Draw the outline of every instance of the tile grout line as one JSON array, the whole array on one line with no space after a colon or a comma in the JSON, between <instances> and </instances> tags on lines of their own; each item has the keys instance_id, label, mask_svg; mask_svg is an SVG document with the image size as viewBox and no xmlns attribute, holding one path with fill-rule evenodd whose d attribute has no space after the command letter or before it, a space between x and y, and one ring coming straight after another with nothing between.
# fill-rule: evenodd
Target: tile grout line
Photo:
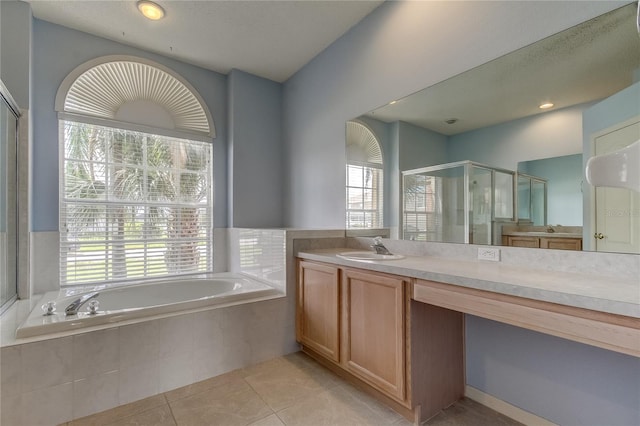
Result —
<instances>
[{"instance_id":1,"label":"tile grout line","mask_svg":"<svg viewBox=\"0 0 640 426\"><path fill-rule=\"evenodd\" d=\"M162 407L161 403L160 405L150 407L144 410L137 412L124 416L119 416L108 423L104 425L109 426L119 422L125 419L131 418L155 409ZM129 404L138 402L147 398L144 398L141 400L134 401L130 403ZM165 404L166 402L166 397L165 399ZM162 394L163 396L164 398L164 394ZM99 414L101 413L97 413L95 414Z\"/></svg>"},{"instance_id":2,"label":"tile grout line","mask_svg":"<svg viewBox=\"0 0 640 426\"><path fill-rule=\"evenodd\" d=\"M247 376L245 377L242 377L242 379L249 387L259 398L265 405L267 407L271 410L271 414L268 415L260 419L256 420L256 422L268 417L273 414L277 415L276 411L267 403L259 392L246 380L246 378L251 376Z\"/></svg>"},{"instance_id":3,"label":"tile grout line","mask_svg":"<svg viewBox=\"0 0 640 426\"><path fill-rule=\"evenodd\" d=\"M284 420L279 416L278 412L276 412L274 413L279 420L283 425L287 426ZM282 411L284 410L279 410Z\"/></svg>"},{"instance_id":4,"label":"tile grout line","mask_svg":"<svg viewBox=\"0 0 640 426\"><path fill-rule=\"evenodd\" d=\"M170 402L167 397L166 392L164 392L163 395L164 398L167 406L173 419L175 425L178 426L178 423L173 412Z\"/></svg>"}]
</instances>

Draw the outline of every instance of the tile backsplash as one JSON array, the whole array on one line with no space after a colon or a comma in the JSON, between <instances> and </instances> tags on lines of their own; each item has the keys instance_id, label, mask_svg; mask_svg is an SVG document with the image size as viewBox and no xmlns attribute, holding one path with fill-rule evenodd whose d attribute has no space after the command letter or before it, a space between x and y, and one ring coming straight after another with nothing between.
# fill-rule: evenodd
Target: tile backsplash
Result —
<instances>
[{"instance_id":1,"label":"tile backsplash","mask_svg":"<svg viewBox=\"0 0 640 426\"><path fill-rule=\"evenodd\" d=\"M44 293L50 291L56 291L60 288L59 273L59 232L54 231L50 232L30 232L30 276L31 288L30 295Z\"/></svg>"},{"instance_id":2,"label":"tile backsplash","mask_svg":"<svg viewBox=\"0 0 640 426\"><path fill-rule=\"evenodd\" d=\"M229 228L227 239L228 247L227 251L228 267L229 272L241 272L266 282L281 290L285 291L286 283L286 231L282 229L255 229Z\"/></svg>"},{"instance_id":3,"label":"tile backsplash","mask_svg":"<svg viewBox=\"0 0 640 426\"><path fill-rule=\"evenodd\" d=\"M615 253L609 253L582 251L556 250L499 246L501 254L499 263L535 269L562 272L575 273L632 279L636 279L640 274L640 255ZM425 256L455 258L463 260L477 260L477 249L485 246L468 244L434 243L398 240L384 240L385 246L392 252L414 256ZM369 250L372 243L372 238L359 237L346 239L346 247Z\"/></svg>"},{"instance_id":4,"label":"tile backsplash","mask_svg":"<svg viewBox=\"0 0 640 426\"><path fill-rule=\"evenodd\" d=\"M286 231L282 229L215 228L214 232L214 259L213 272L242 272L268 282L278 288L285 288L285 247ZM59 234L56 230L51 232L34 232L30 233L31 243L31 294L40 294L50 291L56 291L60 288L59 283Z\"/></svg>"}]
</instances>

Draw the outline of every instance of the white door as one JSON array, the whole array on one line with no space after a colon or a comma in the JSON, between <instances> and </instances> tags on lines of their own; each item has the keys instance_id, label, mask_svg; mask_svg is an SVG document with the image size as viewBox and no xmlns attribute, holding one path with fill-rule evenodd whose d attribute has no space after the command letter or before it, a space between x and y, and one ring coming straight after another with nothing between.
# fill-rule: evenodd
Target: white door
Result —
<instances>
[{"instance_id":1,"label":"white door","mask_svg":"<svg viewBox=\"0 0 640 426\"><path fill-rule=\"evenodd\" d=\"M596 251L628 253L640 253L640 193L628 189L599 187L595 190L596 224L594 236L596 243ZM594 139L595 155L605 154L622 148L640 139L640 116L621 126L599 136Z\"/></svg>"}]
</instances>

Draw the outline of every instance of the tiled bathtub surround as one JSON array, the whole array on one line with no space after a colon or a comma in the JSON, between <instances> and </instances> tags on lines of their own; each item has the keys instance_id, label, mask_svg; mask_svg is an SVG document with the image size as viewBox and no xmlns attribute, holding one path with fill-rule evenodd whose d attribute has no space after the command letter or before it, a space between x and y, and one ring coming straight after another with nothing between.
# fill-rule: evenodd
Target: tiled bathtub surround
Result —
<instances>
[{"instance_id":1,"label":"tiled bathtub surround","mask_svg":"<svg viewBox=\"0 0 640 426\"><path fill-rule=\"evenodd\" d=\"M297 350L295 339L293 291L286 297L277 299L182 314L73 335L51 336L42 341L16 340L13 336L16 326L30 309L38 304L38 297L21 301L2 317L2 347L0 357L2 381L0 385L0 424L56 424L167 391ZM215 230L216 272L232 270L249 274L282 289L286 287L286 230ZM32 269L36 291L57 289L58 268L57 263L58 232L41 232L31 234L34 259Z\"/></svg>"},{"instance_id":2,"label":"tiled bathtub surround","mask_svg":"<svg viewBox=\"0 0 640 426\"><path fill-rule=\"evenodd\" d=\"M0 398L1 424L14 425L42 425L57 424L173 389L297 350L294 338L293 313L289 311L285 298L181 315L98 331L31 343L2 347L0 354Z\"/></svg>"},{"instance_id":3,"label":"tiled bathtub surround","mask_svg":"<svg viewBox=\"0 0 640 426\"><path fill-rule=\"evenodd\" d=\"M56 230L52 232L30 232L30 269L31 295L44 293L50 291L56 291L60 288L59 283L59 234Z\"/></svg>"}]
</instances>

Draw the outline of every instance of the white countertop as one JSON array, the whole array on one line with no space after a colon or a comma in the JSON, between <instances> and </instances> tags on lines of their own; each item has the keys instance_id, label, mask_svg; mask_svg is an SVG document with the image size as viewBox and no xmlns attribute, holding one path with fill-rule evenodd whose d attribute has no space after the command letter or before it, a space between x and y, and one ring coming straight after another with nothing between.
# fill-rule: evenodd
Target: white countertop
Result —
<instances>
[{"instance_id":1,"label":"white countertop","mask_svg":"<svg viewBox=\"0 0 640 426\"><path fill-rule=\"evenodd\" d=\"M305 259L434 281L554 303L632 317L640 318L640 279L627 279L593 275L532 269L489 261L476 261L424 256L407 256L403 259L380 261L356 261L343 259L336 256L338 253L355 250L347 248L313 250L297 253L298 257Z\"/></svg>"}]
</instances>

